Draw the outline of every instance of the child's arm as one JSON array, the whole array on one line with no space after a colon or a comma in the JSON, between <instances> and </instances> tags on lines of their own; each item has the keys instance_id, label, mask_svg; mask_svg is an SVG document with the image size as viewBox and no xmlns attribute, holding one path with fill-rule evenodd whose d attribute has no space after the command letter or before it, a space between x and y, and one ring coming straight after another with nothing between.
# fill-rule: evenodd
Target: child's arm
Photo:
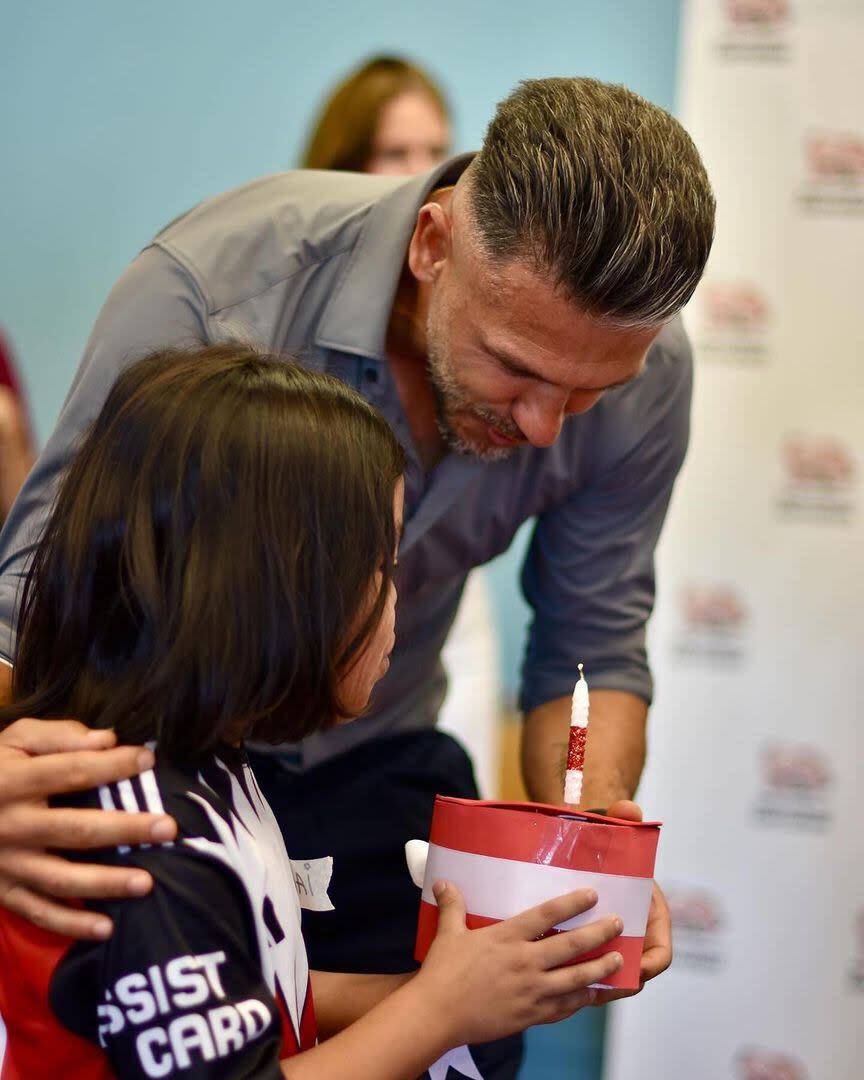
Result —
<instances>
[{"instance_id":1,"label":"child's arm","mask_svg":"<svg viewBox=\"0 0 864 1080\"><path fill-rule=\"evenodd\" d=\"M595 993L586 987L610 977L621 965L621 956L613 953L591 961L561 966L613 939L620 931L620 921L609 917L579 929L537 940L554 926L591 908L597 897L585 890L553 900L497 925L470 932L465 926L465 906L457 889L450 885L435 891L440 910L439 931L421 970L347 1029L315 1048L281 1064L285 1080L399 1080L420 1074L448 1049L465 1043L490 1041L533 1025L562 1019L592 1001Z\"/></svg>"},{"instance_id":2,"label":"child's arm","mask_svg":"<svg viewBox=\"0 0 864 1080\"><path fill-rule=\"evenodd\" d=\"M416 973L398 974L360 974L311 971L312 990L319 1037L323 1040L331 1037L354 1023L414 977Z\"/></svg>"}]
</instances>

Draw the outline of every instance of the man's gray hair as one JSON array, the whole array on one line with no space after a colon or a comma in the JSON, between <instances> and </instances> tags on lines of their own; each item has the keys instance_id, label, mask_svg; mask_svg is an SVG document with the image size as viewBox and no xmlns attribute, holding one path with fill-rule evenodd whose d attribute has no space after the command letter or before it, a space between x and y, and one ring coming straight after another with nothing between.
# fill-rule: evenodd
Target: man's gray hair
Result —
<instances>
[{"instance_id":1,"label":"man's gray hair","mask_svg":"<svg viewBox=\"0 0 864 1080\"><path fill-rule=\"evenodd\" d=\"M701 277L713 238L715 202L703 164L689 135L671 115L625 88L585 78L554 78L523 82L498 108L469 174L469 208L484 252L494 261L526 259L537 272L547 275L576 303L612 324L630 327L652 326L666 321L686 304Z\"/></svg>"}]
</instances>

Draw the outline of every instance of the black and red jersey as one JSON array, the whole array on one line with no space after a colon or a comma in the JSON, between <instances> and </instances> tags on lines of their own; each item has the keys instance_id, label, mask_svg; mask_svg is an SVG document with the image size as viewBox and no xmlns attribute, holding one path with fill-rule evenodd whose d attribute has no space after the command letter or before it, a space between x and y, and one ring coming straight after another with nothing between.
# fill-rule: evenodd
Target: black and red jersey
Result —
<instances>
[{"instance_id":1,"label":"black and red jersey","mask_svg":"<svg viewBox=\"0 0 864 1080\"><path fill-rule=\"evenodd\" d=\"M115 933L107 942L76 942L46 932L0 910L0 1013L5 1021L7 1042L0 1068L0 1080L99 1080L103 1078L218 1077L222 1080L281 1077L279 1061L314 1046L316 1037L307 958L301 934L299 899L280 830L241 751L226 748L189 770L158 761L152 772L62 801L64 805L168 813L178 822L178 837L172 844L114 849L99 860L145 868L154 876L154 891L144 898L92 904L114 919Z\"/></svg>"}]
</instances>

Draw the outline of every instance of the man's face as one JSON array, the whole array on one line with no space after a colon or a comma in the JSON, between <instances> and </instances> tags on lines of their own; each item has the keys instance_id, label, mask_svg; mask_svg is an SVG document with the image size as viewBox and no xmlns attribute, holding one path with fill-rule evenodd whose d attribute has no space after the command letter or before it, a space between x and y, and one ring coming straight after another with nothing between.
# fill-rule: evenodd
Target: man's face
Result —
<instances>
[{"instance_id":1,"label":"man's face","mask_svg":"<svg viewBox=\"0 0 864 1080\"><path fill-rule=\"evenodd\" d=\"M453 229L450 251L431 288L427 328L427 349L430 376L438 399L439 425L451 449L490 461L503 460L519 445L546 447L554 443L567 416L589 410L607 390L636 378L660 327L634 330L612 328L580 310L548 281L519 260L493 268L481 252Z\"/></svg>"}]
</instances>

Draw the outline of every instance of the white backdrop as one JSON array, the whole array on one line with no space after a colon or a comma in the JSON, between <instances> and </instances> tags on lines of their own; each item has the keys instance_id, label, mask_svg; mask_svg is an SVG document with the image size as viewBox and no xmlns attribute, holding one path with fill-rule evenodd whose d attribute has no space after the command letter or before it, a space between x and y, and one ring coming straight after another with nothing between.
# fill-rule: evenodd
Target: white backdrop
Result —
<instances>
[{"instance_id":1,"label":"white backdrop","mask_svg":"<svg viewBox=\"0 0 864 1080\"><path fill-rule=\"evenodd\" d=\"M480 796L484 798L496 798L498 793L500 764L500 735L502 700L501 669L491 590L486 569L478 568L469 574L456 619L444 647L442 658L449 679L448 692L440 713L438 728L456 737L468 751L472 759Z\"/></svg>"},{"instance_id":2,"label":"white backdrop","mask_svg":"<svg viewBox=\"0 0 864 1080\"><path fill-rule=\"evenodd\" d=\"M672 969L638 998L613 1006L606 1080L860 1080L864 1075L864 838L859 791L864 695L864 518L861 486L864 441L864 1L851 0L690 0L683 18L681 116L704 155L718 197L718 232L706 277L686 315L698 366L692 446L659 555L660 598L651 633L658 694L652 714L651 755L640 797L647 815L665 820L657 872L673 907L676 956Z\"/></svg>"}]
</instances>

